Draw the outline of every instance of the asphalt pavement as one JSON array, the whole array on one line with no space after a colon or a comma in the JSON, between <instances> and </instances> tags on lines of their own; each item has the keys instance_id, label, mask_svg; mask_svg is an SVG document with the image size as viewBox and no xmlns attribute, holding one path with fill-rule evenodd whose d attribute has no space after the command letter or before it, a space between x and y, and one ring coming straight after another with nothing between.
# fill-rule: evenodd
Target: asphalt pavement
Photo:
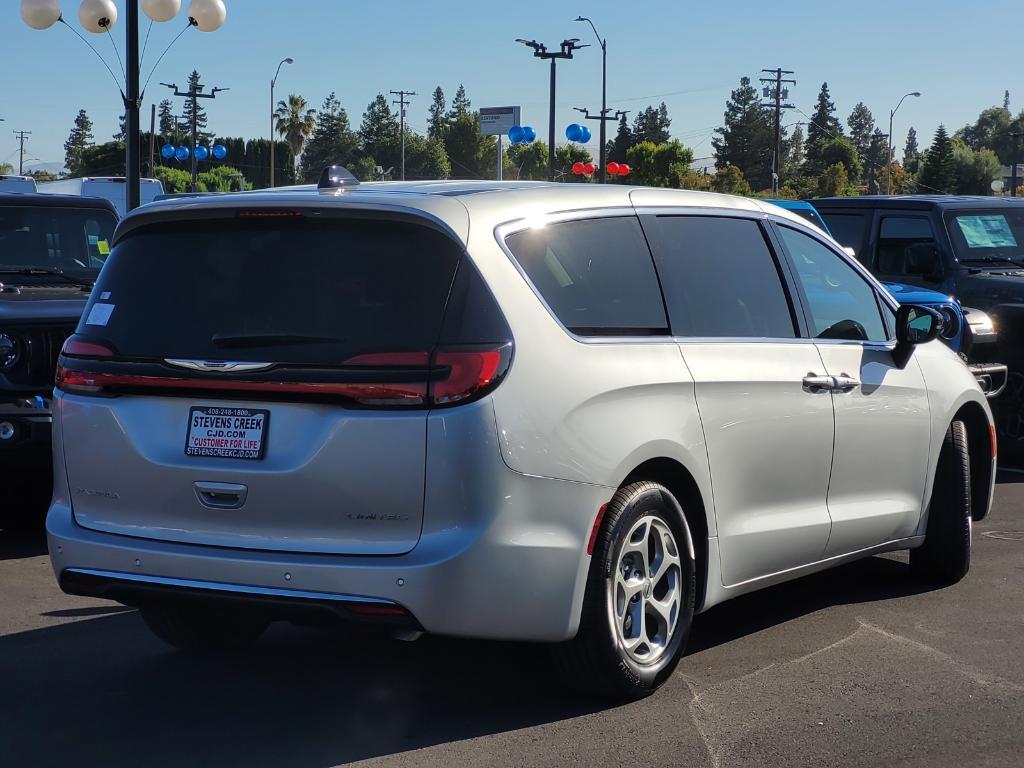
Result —
<instances>
[{"instance_id":1,"label":"asphalt pavement","mask_svg":"<svg viewBox=\"0 0 1024 768\"><path fill-rule=\"evenodd\" d=\"M1024 762L1024 473L1001 477L992 514L975 528L973 569L960 585L938 590L908 578L905 555L877 557L732 601L697 617L687 655L665 688L645 701L620 706L582 698L561 686L543 647L428 638L408 644L361 634L275 625L251 653L226 657L190 657L173 652L149 634L135 611L103 601L65 596L55 586L42 534L0 532L0 766L110 766L133 765L299 766L317 768L366 760L367 765L420 766L901 766L1021 766Z\"/></svg>"}]
</instances>

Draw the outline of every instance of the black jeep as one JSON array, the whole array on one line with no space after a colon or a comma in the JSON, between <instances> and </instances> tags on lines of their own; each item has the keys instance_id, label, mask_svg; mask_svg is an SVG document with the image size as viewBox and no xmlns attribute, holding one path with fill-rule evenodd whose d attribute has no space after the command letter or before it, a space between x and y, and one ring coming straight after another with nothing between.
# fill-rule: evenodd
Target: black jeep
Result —
<instances>
[{"instance_id":1,"label":"black jeep","mask_svg":"<svg viewBox=\"0 0 1024 768\"><path fill-rule=\"evenodd\" d=\"M118 219L109 201L93 198L16 193L0 195L0 489L0 528L42 516L51 491L51 402L55 365L63 343L76 326L102 264L109 253L109 243Z\"/></svg>"}]
</instances>

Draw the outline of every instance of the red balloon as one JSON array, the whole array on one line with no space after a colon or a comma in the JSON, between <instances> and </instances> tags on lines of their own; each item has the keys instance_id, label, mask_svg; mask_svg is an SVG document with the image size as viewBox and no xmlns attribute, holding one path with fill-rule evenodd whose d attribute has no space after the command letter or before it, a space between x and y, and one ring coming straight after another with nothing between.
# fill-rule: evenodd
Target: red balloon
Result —
<instances>
[{"instance_id":1,"label":"red balloon","mask_svg":"<svg viewBox=\"0 0 1024 768\"><path fill-rule=\"evenodd\" d=\"M595 170L595 166L593 162L588 162L583 164L583 168L586 175L592 175Z\"/></svg>"},{"instance_id":2,"label":"red balloon","mask_svg":"<svg viewBox=\"0 0 1024 768\"><path fill-rule=\"evenodd\" d=\"M618 175L620 172L620 164L614 161L607 164L606 169L607 174L612 175Z\"/></svg>"},{"instance_id":3,"label":"red balloon","mask_svg":"<svg viewBox=\"0 0 1024 768\"><path fill-rule=\"evenodd\" d=\"M577 160L572 166L572 173L576 175L583 175L585 171L585 167L583 163Z\"/></svg>"},{"instance_id":4,"label":"red balloon","mask_svg":"<svg viewBox=\"0 0 1024 768\"><path fill-rule=\"evenodd\" d=\"M619 164L619 175L624 176L622 177L628 176L631 171L629 164Z\"/></svg>"}]
</instances>

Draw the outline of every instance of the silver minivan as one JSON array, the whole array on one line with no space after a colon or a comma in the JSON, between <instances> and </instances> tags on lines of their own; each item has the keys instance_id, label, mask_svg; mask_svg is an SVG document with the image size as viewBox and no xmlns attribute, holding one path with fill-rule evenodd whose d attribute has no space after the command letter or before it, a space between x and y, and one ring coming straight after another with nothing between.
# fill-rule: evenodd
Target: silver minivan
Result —
<instances>
[{"instance_id":1,"label":"silver minivan","mask_svg":"<svg viewBox=\"0 0 1024 768\"><path fill-rule=\"evenodd\" d=\"M53 567L63 590L138 605L151 630L177 648L235 648L255 640L270 621L330 618L373 623L407 639L424 632L467 637L550 642L574 678L607 695L640 697L663 683L680 658L694 614L737 595L875 553L910 548L910 570L925 578L954 582L969 569L972 521L988 513L996 471L990 409L967 367L936 338L942 318L927 308L901 306L828 236L782 209L737 197L621 186L469 182L359 184L339 170L314 187L154 203L124 219L77 331L61 353L54 406L55 491L47 523Z\"/></svg>"}]
</instances>

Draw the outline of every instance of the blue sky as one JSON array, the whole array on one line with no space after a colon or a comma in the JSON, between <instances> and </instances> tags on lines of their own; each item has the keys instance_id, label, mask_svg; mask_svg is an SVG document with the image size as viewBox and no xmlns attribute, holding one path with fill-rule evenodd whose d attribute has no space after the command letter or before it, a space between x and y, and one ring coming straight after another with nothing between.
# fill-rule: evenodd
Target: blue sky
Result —
<instances>
[{"instance_id":1,"label":"blue sky","mask_svg":"<svg viewBox=\"0 0 1024 768\"><path fill-rule=\"evenodd\" d=\"M632 2L541 0L494 2L398 0L226 0L229 20L221 31L208 34L190 30L163 60L147 91L145 112L167 94L158 81L184 83L193 67L202 72L204 83L232 89L208 104L211 129L222 135L263 136L269 131L269 81L279 60L290 55L297 63L282 70L277 94L302 93L315 107L334 89L356 126L367 103L379 92L402 88L419 92L409 110L411 126L423 132L431 91L440 83L449 99L463 82L474 106L520 104L525 122L546 138L549 70L513 38L535 38L552 46L567 36L593 42L589 26L571 21L579 14L590 16L609 41L609 106L634 111L664 99L669 108L673 133L702 157L712 155L711 132L722 120L725 100L742 75L777 66L796 71L790 100L810 114L821 82L827 80L842 120L863 99L885 131L890 109L906 91L921 90L923 97L907 101L897 115L895 131L900 148L909 125L914 125L926 145L940 121L952 130L975 118L980 109L1001 102L1004 89L1010 89L1012 110L1024 109L1024 68L1007 31L1021 26L1024 7L1018 0L975 0L969 5L951 0L862 0L856 3L736 0L710 3L689 0ZM0 161L17 162L17 143L11 131L32 130L28 147L31 164L63 160L63 144L78 108L85 108L94 122L97 141L107 140L116 129L121 100L108 74L83 44L63 27L37 32L20 23L16 0L4 0L4 76L0 84ZM600 107L600 49L594 45L559 67L558 132L578 118L572 106ZM143 73L184 24L184 16L154 27ZM101 35L89 38L117 69L110 41ZM61 0L66 19L77 25L77 0ZM123 46L124 0L114 38ZM787 122L804 119L791 110Z\"/></svg>"}]
</instances>

